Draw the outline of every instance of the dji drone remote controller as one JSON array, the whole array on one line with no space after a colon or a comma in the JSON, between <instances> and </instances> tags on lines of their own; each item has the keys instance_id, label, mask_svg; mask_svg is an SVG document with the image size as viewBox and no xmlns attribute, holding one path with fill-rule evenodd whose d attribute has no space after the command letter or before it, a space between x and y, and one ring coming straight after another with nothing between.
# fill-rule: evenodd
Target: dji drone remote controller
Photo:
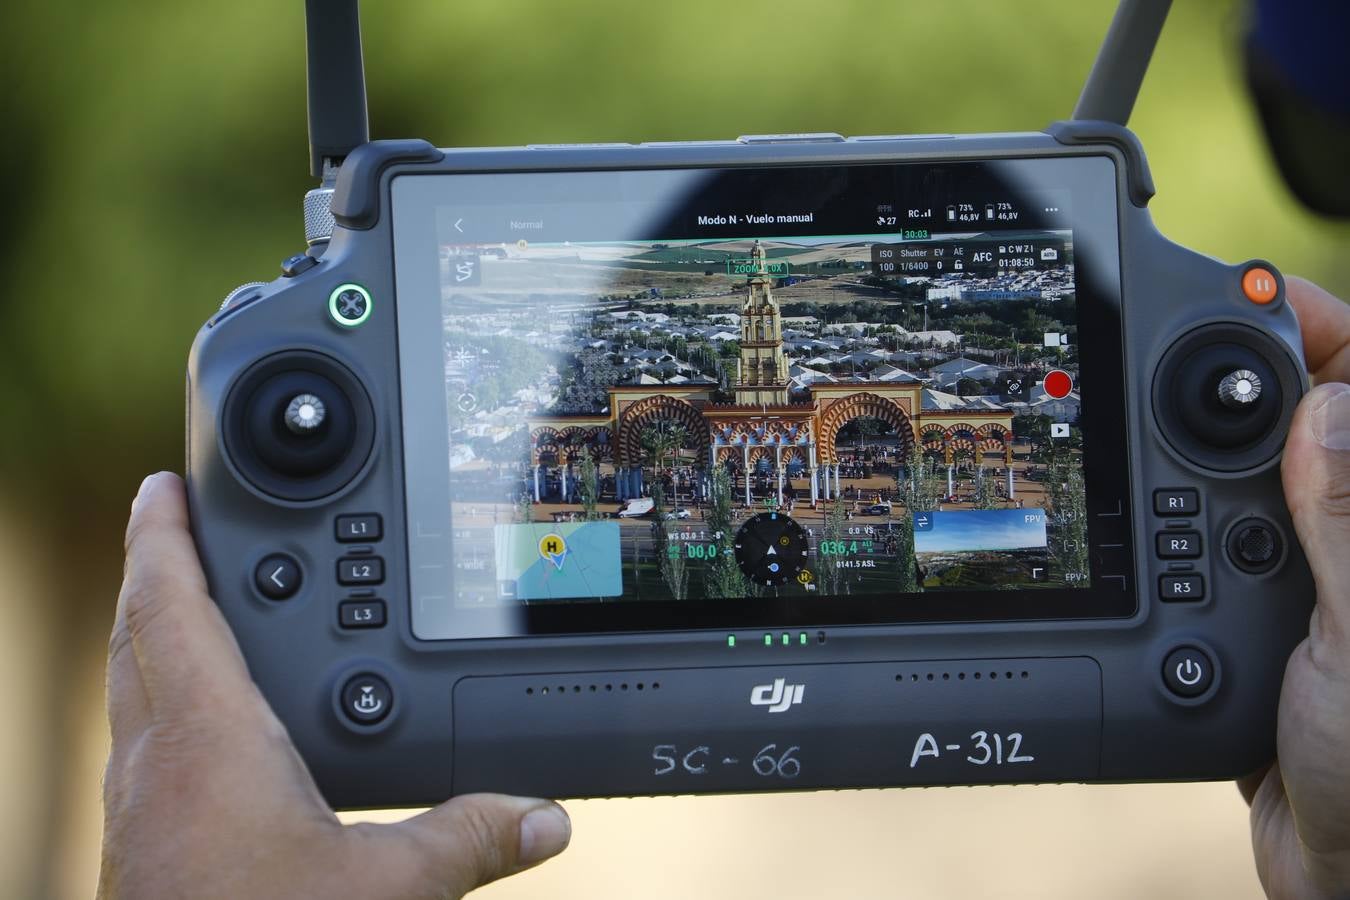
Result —
<instances>
[{"instance_id":1,"label":"dji drone remote controller","mask_svg":"<svg viewBox=\"0 0 1350 900\"><path fill-rule=\"evenodd\" d=\"M983 783L1215 779L1247 774L1273 757L1276 704L1286 657L1306 633L1314 589L1282 499L1278 469L1286 427L1307 384L1297 323L1278 270L1265 260L1226 265L1166 241L1148 216L1153 185L1140 143L1123 126L1167 4L1125 3L1074 119L1031 134L846 137L828 134L750 136L723 141L443 150L421 141L366 142L360 67L329 65L359 52L354 3L310 5L314 170L326 181L305 203L312 246L271 282L238 289L200 331L189 361L188 471L192 524L213 592L259 684L335 807L418 805L478 790L561 797Z\"/></svg>"}]
</instances>

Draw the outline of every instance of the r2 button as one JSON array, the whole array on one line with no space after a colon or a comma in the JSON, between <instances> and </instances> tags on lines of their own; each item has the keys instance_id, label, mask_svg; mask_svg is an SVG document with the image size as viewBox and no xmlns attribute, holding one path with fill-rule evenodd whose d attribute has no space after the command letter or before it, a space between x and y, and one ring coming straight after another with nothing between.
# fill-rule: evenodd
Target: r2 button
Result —
<instances>
[{"instance_id":1,"label":"r2 button","mask_svg":"<svg viewBox=\"0 0 1350 900\"><path fill-rule=\"evenodd\" d=\"M1164 559L1185 559L1196 558L1201 555L1201 537L1199 533L1194 531L1165 531L1157 534L1157 555Z\"/></svg>"}]
</instances>

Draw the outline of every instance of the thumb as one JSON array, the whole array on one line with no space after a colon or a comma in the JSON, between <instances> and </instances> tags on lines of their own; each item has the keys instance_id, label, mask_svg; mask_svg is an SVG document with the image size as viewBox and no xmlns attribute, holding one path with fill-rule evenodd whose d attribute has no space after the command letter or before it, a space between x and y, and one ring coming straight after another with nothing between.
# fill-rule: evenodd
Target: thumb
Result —
<instances>
[{"instance_id":1,"label":"thumb","mask_svg":"<svg viewBox=\"0 0 1350 900\"><path fill-rule=\"evenodd\" d=\"M189 520L184 484L174 475L162 473L146 478L134 502L126 534L126 569L114 625L114 656L123 655L122 648L132 648L151 716L166 721L203 709L211 709L232 697L257 697L243 659L225 620L208 594L205 579L189 529ZM122 685L110 684L110 703L117 703ZM124 665L113 666L114 682L129 672Z\"/></svg>"},{"instance_id":2,"label":"thumb","mask_svg":"<svg viewBox=\"0 0 1350 900\"><path fill-rule=\"evenodd\" d=\"M1285 495L1301 545L1309 561L1317 587L1317 608L1312 629L1314 640L1331 642L1324 659L1350 658L1350 558L1350 438L1350 384L1330 383L1318 386L1303 399L1293 419L1283 459L1282 470Z\"/></svg>"},{"instance_id":3,"label":"thumb","mask_svg":"<svg viewBox=\"0 0 1350 900\"><path fill-rule=\"evenodd\" d=\"M455 798L405 822L389 827L404 833L418 851L421 862L417 876L431 895L459 897L478 887L533 866L561 852L568 845L571 834L570 818L561 806L548 800L519 798L495 794L473 794Z\"/></svg>"}]
</instances>

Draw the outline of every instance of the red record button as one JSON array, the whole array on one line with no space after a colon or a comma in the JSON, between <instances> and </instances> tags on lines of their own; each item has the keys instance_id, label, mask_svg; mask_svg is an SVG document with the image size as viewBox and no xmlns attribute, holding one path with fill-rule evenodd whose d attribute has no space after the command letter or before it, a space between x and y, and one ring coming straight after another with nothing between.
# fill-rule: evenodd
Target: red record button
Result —
<instances>
[{"instance_id":1,"label":"red record button","mask_svg":"<svg viewBox=\"0 0 1350 900\"><path fill-rule=\"evenodd\" d=\"M1066 371L1055 369L1047 373L1043 381L1043 388L1048 397L1057 400L1067 398L1073 388L1072 378Z\"/></svg>"}]
</instances>

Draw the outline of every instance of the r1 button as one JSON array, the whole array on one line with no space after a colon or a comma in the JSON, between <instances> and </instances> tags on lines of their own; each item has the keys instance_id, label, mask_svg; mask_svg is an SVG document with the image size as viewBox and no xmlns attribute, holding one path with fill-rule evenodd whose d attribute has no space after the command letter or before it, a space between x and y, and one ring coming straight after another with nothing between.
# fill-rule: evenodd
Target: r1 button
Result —
<instances>
[{"instance_id":1,"label":"r1 button","mask_svg":"<svg viewBox=\"0 0 1350 900\"><path fill-rule=\"evenodd\" d=\"M1162 489L1154 491L1154 505L1155 513L1160 516L1192 516L1198 512L1199 504L1199 492L1194 489Z\"/></svg>"},{"instance_id":2,"label":"r1 button","mask_svg":"<svg viewBox=\"0 0 1350 900\"><path fill-rule=\"evenodd\" d=\"M1205 653L1194 647L1181 647L1169 654L1164 664L1163 677L1167 688L1174 694L1183 698L1194 698L1206 693L1212 685L1214 678L1214 664Z\"/></svg>"}]
</instances>

